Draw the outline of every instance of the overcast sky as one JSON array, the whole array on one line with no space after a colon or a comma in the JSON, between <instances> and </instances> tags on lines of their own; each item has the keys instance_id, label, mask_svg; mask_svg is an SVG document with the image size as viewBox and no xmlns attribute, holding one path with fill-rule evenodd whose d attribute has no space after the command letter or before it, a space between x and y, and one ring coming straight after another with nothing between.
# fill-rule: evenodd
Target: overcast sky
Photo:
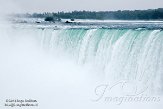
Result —
<instances>
[{"instance_id":1,"label":"overcast sky","mask_svg":"<svg viewBox=\"0 0 163 109\"><path fill-rule=\"evenodd\" d=\"M0 11L21 12L49 12L66 11L81 10L100 11L120 10L127 10L144 9L148 9L159 8L163 7L163 0L0 0L1 9L3 7L5 10L0 9L2 10Z\"/></svg>"}]
</instances>

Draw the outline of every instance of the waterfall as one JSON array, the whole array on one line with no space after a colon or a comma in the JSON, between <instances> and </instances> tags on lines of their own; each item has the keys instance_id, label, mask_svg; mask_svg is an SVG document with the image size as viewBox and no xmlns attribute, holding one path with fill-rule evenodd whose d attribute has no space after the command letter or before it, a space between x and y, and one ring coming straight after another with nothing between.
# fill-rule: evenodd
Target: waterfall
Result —
<instances>
[{"instance_id":1,"label":"waterfall","mask_svg":"<svg viewBox=\"0 0 163 109\"><path fill-rule=\"evenodd\" d=\"M54 50L57 48L62 49L66 53L71 55L75 59L77 63L81 64L85 64L90 63L94 65L94 67L99 68L101 73L104 75L105 79L110 81L114 80L118 81L119 80L124 80L133 81L137 84L148 86L151 90L156 89L160 91L163 90L161 84L163 69L163 31L159 30L134 29L73 29L51 30L46 30L46 29L41 32L46 33L46 36L43 36L44 46Z\"/></svg>"},{"instance_id":2,"label":"waterfall","mask_svg":"<svg viewBox=\"0 0 163 109\"><path fill-rule=\"evenodd\" d=\"M82 28L60 29L57 30L53 29L40 29L32 28L24 29L16 28L9 32L12 34L16 34L11 39L20 38L21 34L25 37L27 36L36 39L41 49L49 51L59 55L66 55L80 65L84 65L91 64L94 68L98 69L98 73L103 76L106 81L116 81L125 80L134 82L134 84L140 84L144 87L148 86L149 90L163 91L161 83L163 78L162 76L163 70L163 30L134 29L86 29Z\"/></svg>"}]
</instances>

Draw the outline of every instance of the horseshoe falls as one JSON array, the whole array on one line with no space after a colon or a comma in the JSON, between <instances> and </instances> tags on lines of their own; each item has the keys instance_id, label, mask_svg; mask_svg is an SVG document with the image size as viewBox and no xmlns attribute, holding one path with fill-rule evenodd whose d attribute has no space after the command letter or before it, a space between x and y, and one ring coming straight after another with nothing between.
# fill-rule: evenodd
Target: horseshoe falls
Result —
<instances>
[{"instance_id":1,"label":"horseshoe falls","mask_svg":"<svg viewBox=\"0 0 163 109\"><path fill-rule=\"evenodd\" d=\"M163 32L160 30L148 30L116 29L87 29L89 30L81 29L69 29L67 30L42 30L43 35L41 40L42 46L48 48L46 49L55 50L55 48L59 48L63 51L70 55L71 57L75 59L77 63L81 64L85 64L90 63L94 65L94 68L99 68L98 73L103 76L105 80L126 80L138 82L140 84L149 85L150 90L158 90L162 91L162 87L161 83L163 71ZM45 34L49 34L47 38Z\"/></svg>"},{"instance_id":2,"label":"horseshoe falls","mask_svg":"<svg viewBox=\"0 0 163 109\"><path fill-rule=\"evenodd\" d=\"M101 84L108 84L112 86L118 82L124 82L127 88L123 89L127 94L130 93L137 95L139 92L153 97L154 95L161 96L163 91L163 33L162 29L155 28L151 29L145 28L75 28L60 28L58 29L54 28L26 26L14 26L3 28L1 26L0 35L0 48L1 52L0 57L1 57L0 78L2 89L2 94L0 97L4 99L12 99L16 97L38 99L39 103L44 107L59 107L63 101L70 108L97 108L108 108L110 104L102 101L99 103L90 101L96 98L98 94L94 93L95 88ZM143 105L142 101L140 105L134 104L137 107L142 108L152 108L149 106L156 106L160 109L161 102L154 104L145 102ZM125 103L120 106L122 109L126 107ZM117 105L113 103L112 108L116 108ZM47 106L46 103L57 104ZM132 107L132 103L127 103L128 106ZM114 89L119 93L121 89ZM62 105L60 109L65 109ZM48 102L44 102L47 100L48 98Z\"/></svg>"}]
</instances>

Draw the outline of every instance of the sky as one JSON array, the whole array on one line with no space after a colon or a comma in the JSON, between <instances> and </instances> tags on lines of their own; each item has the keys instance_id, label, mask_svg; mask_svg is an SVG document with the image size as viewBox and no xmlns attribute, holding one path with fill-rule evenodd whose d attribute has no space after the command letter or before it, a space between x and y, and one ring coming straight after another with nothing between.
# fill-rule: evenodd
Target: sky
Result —
<instances>
[{"instance_id":1,"label":"sky","mask_svg":"<svg viewBox=\"0 0 163 109\"><path fill-rule=\"evenodd\" d=\"M27 12L31 13L36 12L50 12L67 11L81 10L100 11L106 11L121 10L125 10L146 9L163 8L163 0L0 0L0 8L1 12L12 12L10 13L17 12ZM1 9L2 8L6 9L5 10Z\"/></svg>"}]
</instances>

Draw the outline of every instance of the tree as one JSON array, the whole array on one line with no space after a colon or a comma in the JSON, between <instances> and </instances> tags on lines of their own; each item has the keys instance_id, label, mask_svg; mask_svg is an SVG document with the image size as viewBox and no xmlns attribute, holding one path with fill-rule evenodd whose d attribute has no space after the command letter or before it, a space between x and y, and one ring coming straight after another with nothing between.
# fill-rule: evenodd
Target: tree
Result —
<instances>
[{"instance_id":1,"label":"tree","mask_svg":"<svg viewBox=\"0 0 163 109\"><path fill-rule=\"evenodd\" d=\"M45 17L44 21L45 19L45 21L54 22L54 18L52 17L48 17L50 16L46 17Z\"/></svg>"}]
</instances>

